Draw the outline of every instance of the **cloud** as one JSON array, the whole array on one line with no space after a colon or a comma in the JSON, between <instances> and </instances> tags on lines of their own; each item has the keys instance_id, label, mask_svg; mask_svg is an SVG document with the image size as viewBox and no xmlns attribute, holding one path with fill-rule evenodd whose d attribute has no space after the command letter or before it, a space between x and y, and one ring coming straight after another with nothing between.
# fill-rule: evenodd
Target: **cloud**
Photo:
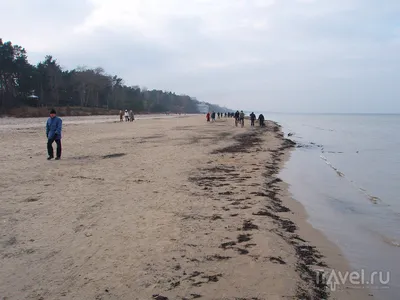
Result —
<instances>
[{"instance_id":1,"label":"cloud","mask_svg":"<svg viewBox=\"0 0 400 300\"><path fill-rule=\"evenodd\" d=\"M396 83L400 78L397 74L400 64L398 55L400 48L400 2L396 0L381 2L370 0L213 0L93 0L83 1L17 0L13 2L0 0L0 4L10 13L0 20L0 27L5 29L3 39L9 39L26 47L31 58L36 60L51 52L65 67L72 68L78 65L101 66L111 73L117 74L124 78L126 83L175 91L195 96L199 99L245 109L282 111L345 112L363 111L368 112L400 111L399 97L400 91Z\"/></svg>"},{"instance_id":2,"label":"cloud","mask_svg":"<svg viewBox=\"0 0 400 300\"><path fill-rule=\"evenodd\" d=\"M58 48L58 43L65 37L70 37L71 24L82 22L90 12L94 8L84 1L76 0L65 1L59 0L16 0L10 1L4 0L0 0L0 5L2 13L0 20L0 25L2 37L13 41L24 46L29 50L43 52L50 51Z\"/></svg>"}]
</instances>

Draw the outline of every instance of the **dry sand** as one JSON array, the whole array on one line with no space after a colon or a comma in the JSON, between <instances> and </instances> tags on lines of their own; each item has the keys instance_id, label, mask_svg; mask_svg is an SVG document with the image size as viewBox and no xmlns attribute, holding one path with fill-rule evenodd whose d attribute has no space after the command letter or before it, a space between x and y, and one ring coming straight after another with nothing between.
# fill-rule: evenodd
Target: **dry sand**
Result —
<instances>
[{"instance_id":1,"label":"dry sand","mask_svg":"<svg viewBox=\"0 0 400 300\"><path fill-rule=\"evenodd\" d=\"M69 124L64 127L63 156L61 161L46 161L45 137L43 128L13 128L1 131L0 193L0 299L97 299L287 299L322 299L326 297L324 285L316 284L312 268L327 263L341 269L348 268L338 250L308 224L302 207L289 196L286 185L276 177L280 167L288 156L291 144L283 139L280 128L268 121L266 129L235 128L232 119L220 119L214 124L206 123L203 116L141 120L130 123ZM331 296L340 299L365 299L366 291L345 289ZM310 240L321 252L305 241Z\"/></svg>"}]
</instances>

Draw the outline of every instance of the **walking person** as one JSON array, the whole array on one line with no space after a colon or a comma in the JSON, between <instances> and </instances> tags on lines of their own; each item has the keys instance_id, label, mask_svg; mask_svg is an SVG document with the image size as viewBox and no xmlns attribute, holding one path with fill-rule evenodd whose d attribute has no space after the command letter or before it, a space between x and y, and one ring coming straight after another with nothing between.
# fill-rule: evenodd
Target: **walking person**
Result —
<instances>
[{"instance_id":1,"label":"walking person","mask_svg":"<svg viewBox=\"0 0 400 300\"><path fill-rule=\"evenodd\" d=\"M214 110L211 114L211 122L215 122L216 120L216 114Z\"/></svg>"},{"instance_id":2,"label":"walking person","mask_svg":"<svg viewBox=\"0 0 400 300\"><path fill-rule=\"evenodd\" d=\"M254 127L255 125L256 116L253 111L250 115L251 125L251 127Z\"/></svg>"},{"instance_id":3,"label":"walking person","mask_svg":"<svg viewBox=\"0 0 400 300\"><path fill-rule=\"evenodd\" d=\"M62 123L62 119L56 116L56 112L53 108L50 112L50 116L47 121L46 124L46 135L48 140L47 143L48 158L46 159L50 160L54 158L54 152L52 144L56 141L57 147L56 154L56 158L54 159L59 160L61 157L61 152L62 148L61 145Z\"/></svg>"},{"instance_id":4,"label":"walking person","mask_svg":"<svg viewBox=\"0 0 400 300\"><path fill-rule=\"evenodd\" d=\"M133 122L134 118L134 115L132 110L129 111L129 116L130 122Z\"/></svg>"},{"instance_id":5,"label":"walking person","mask_svg":"<svg viewBox=\"0 0 400 300\"><path fill-rule=\"evenodd\" d=\"M258 120L259 118L259 121L260 127L264 127L265 125L264 121L265 119L263 115L264 114L260 114Z\"/></svg>"},{"instance_id":6,"label":"walking person","mask_svg":"<svg viewBox=\"0 0 400 300\"><path fill-rule=\"evenodd\" d=\"M244 126L244 118L245 114L244 114L243 110L240 112L239 119L242 129Z\"/></svg>"},{"instance_id":7,"label":"walking person","mask_svg":"<svg viewBox=\"0 0 400 300\"><path fill-rule=\"evenodd\" d=\"M125 118L125 121L128 122L129 120L129 114L127 110L126 109L124 114Z\"/></svg>"},{"instance_id":8,"label":"walking person","mask_svg":"<svg viewBox=\"0 0 400 300\"><path fill-rule=\"evenodd\" d=\"M208 112L206 116L207 123L208 122L210 122L210 112Z\"/></svg>"},{"instance_id":9,"label":"walking person","mask_svg":"<svg viewBox=\"0 0 400 300\"><path fill-rule=\"evenodd\" d=\"M120 118L120 122L124 121L123 120L123 112L121 109L119 113Z\"/></svg>"},{"instance_id":10,"label":"walking person","mask_svg":"<svg viewBox=\"0 0 400 300\"><path fill-rule=\"evenodd\" d=\"M238 125L240 114L238 110L237 110L234 115L235 121L235 125L237 128Z\"/></svg>"}]
</instances>

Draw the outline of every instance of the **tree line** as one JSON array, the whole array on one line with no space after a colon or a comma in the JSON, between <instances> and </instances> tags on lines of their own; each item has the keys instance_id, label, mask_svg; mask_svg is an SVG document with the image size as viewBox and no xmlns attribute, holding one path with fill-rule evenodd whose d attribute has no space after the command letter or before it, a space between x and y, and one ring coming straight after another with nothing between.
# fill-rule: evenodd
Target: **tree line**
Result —
<instances>
[{"instance_id":1,"label":"tree line","mask_svg":"<svg viewBox=\"0 0 400 300\"><path fill-rule=\"evenodd\" d=\"M95 107L107 109L131 109L136 112L146 112L159 113L163 112L182 113L195 113L199 112L197 104L200 102L195 98L185 95L178 95L172 92L157 90L149 90L135 86L125 85L123 79L115 75L108 75L102 67L94 68L78 67L72 70L64 70L51 55L47 55L44 60L35 65L29 64L26 50L22 46L14 45L9 41L4 43L0 37L0 110L5 111L12 108L24 106L49 107L69 106L88 107ZM226 109L210 104L212 108L222 112Z\"/></svg>"}]
</instances>

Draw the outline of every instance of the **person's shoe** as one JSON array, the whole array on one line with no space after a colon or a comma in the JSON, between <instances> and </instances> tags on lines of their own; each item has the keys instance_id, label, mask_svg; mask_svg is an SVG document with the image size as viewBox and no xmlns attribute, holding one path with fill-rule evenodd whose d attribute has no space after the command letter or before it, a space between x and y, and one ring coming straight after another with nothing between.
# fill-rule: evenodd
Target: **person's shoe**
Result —
<instances>
[{"instance_id":1,"label":"person's shoe","mask_svg":"<svg viewBox=\"0 0 400 300\"><path fill-rule=\"evenodd\" d=\"M55 160L60 160L61 157L56 157Z\"/></svg>"},{"instance_id":2,"label":"person's shoe","mask_svg":"<svg viewBox=\"0 0 400 300\"><path fill-rule=\"evenodd\" d=\"M54 159L52 158L54 157L50 156L46 159L49 160Z\"/></svg>"}]
</instances>

